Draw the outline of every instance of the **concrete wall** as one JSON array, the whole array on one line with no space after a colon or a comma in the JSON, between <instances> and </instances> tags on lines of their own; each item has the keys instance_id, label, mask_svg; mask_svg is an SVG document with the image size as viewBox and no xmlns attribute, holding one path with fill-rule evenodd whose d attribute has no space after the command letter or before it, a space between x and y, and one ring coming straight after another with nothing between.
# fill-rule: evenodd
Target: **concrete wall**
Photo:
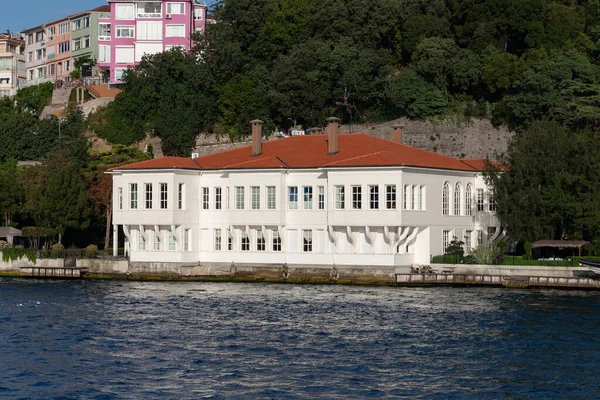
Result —
<instances>
[{"instance_id":1,"label":"concrete wall","mask_svg":"<svg viewBox=\"0 0 600 400\"><path fill-rule=\"evenodd\" d=\"M573 277L573 272L590 271L585 267L561 267L539 266L519 266L497 265L483 265L461 264L432 264L431 267L438 272L447 272L455 274L481 274L490 275L513 276L527 276L550 277Z\"/></svg>"},{"instance_id":2,"label":"concrete wall","mask_svg":"<svg viewBox=\"0 0 600 400\"><path fill-rule=\"evenodd\" d=\"M25 257L24 257L20 259L6 262L2 260L1 253L0 254L0 271L9 272L18 272L21 267L25 267L32 266L35 265Z\"/></svg>"}]
</instances>

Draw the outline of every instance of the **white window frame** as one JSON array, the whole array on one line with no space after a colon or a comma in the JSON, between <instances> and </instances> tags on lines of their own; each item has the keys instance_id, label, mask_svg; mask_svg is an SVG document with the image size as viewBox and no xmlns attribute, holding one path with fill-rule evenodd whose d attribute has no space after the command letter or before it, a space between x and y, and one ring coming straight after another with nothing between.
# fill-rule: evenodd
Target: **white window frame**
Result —
<instances>
[{"instance_id":1,"label":"white window frame","mask_svg":"<svg viewBox=\"0 0 600 400\"><path fill-rule=\"evenodd\" d=\"M138 209L138 184L136 183L130 183L130 209Z\"/></svg>"},{"instance_id":2,"label":"white window frame","mask_svg":"<svg viewBox=\"0 0 600 400\"><path fill-rule=\"evenodd\" d=\"M312 210L313 208L313 187L311 186L303 186L303 208L306 210Z\"/></svg>"},{"instance_id":3,"label":"white window frame","mask_svg":"<svg viewBox=\"0 0 600 400\"><path fill-rule=\"evenodd\" d=\"M260 210L260 205L261 201L260 196L260 187L258 186L252 186L251 189L251 209L254 210Z\"/></svg>"},{"instance_id":4,"label":"white window frame","mask_svg":"<svg viewBox=\"0 0 600 400\"><path fill-rule=\"evenodd\" d=\"M209 187L202 187L202 209L205 210L209 210L210 196L210 192Z\"/></svg>"},{"instance_id":5,"label":"white window frame","mask_svg":"<svg viewBox=\"0 0 600 400\"><path fill-rule=\"evenodd\" d=\"M368 185L369 197L369 209L374 210L380 209L379 208L379 185Z\"/></svg>"},{"instance_id":6,"label":"white window frame","mask_svg":"<svg viewBox=\"0 0 600 400\"><path fill-rule=\"evenodd\" d=\"M345 186L343 185L336 185L334 186L335 194L335 205L334 209L341 210L345 209Z\"/></svg>"},{"instance_id":7,"label":"white window frame","mask_svg":"<svg viewBox=\"0 0 600 400\"><path fill-rule=\"evenodd\" d=\"M118 209L121 210L123 209L123 189L124 188L120 187L118 189Z\"/></svg>"},{"instance_id":8,"label":"white window frame","mask_svg":"<svg viewBox=\"0 0 600 400\"><path fill-rule=\"evenodd\" d=\"M112 28L111 30L111 23L102 22L98 24L98 40L111 40ZM108 29L105 28L108 27Z\"/></svg>"},{"instance_id":9,"label":"white window frame","mask_svg":"<svg viewBox=\"0 0 600 400\"><path fill-rule=\"evenodd\" d=\"M450 215L450 185L448 182L444 182L443 186L442 201L442 214L445 216Z\"/></svg>"},{"instance_id":10,"label":"white window frame","mask_svg":"<svg viewBox=\"0 0 600 400\"><path fill-rule=\"evenodd\" d=\"M221 229L217 228L214 231L214 250L217 251L222 251L222 236Z\"/></svg>"},{"instance_id":11,"label":"white window frame","mask_svg":"<svg viewBox=\"0 0 600 400\"><path fill-rule=\"evenodd\" d=\"M116 4L115 7L115 19L118 20L134 20L135 18L135 8L134 4Z\"/></svg>"},{"instance_id":12,"label":"white window frame","mask_svg":"<svg viewBox=\"0 0 600 400\"><path fill-rule=\"evenodd\" d=\"M319 186L317 187L318 197L318 209L320 210L324 210L325 208L325 193L324 186Z\"/></svg>"},{"instance_id":13,"label":"white window frame","mask_svg":"<svg viewBox=\"0 0 600 400\"><path fill-rule=\"evenodd\" d=\"M221 210L222 208L222 188L220 187L215 187L215 210Z\"/></svg>"},{"instance_id":14,"label":"white window frame","mask_svg":"<svg viewBox=\"0 0 600 400\"><path fill-rule=\"evenodd\" d=\"M449 245L450 241L451 231L449 230L443 230L442 235L442 243L443 247L442 250L442 254L446 254L446 250Z\"/></svg>"},{"instance_id":15,"label":"white window frame","mask_svg":"<svg viewBox=\"0 0 600 400\"><path fill-rule=\"evenodd\" d=\"M135 26L129 25L116 25L115 28L115 38L123 38L134 39L135 37ZM127 35L124 35L125 32L127 32Z\"/></svg>"},{"instance_id":16,"label":"white window frame","mask_svg":"<svg viewBox=\"0 0 600 400\"><path fill-rule=\"evenodd\" d=\"M159 184L160 190L160 209L164 210L168 208L168 184L166 183L161 183Z\"/></svg>"},{"instance_id":17,"label":"white window frame","mask_svg":"<svg viewBox=\"0 0 600 400\"><path fill-rule=\"evenodd\" d=\"M185 183L178 183L178 209L180 210L184 210L185 208L185 202L184 204L185 198Z\"/></svg>"},{"instance_id":18,"label":"white window frame","mask_svg":"<svg viewBox=\"0 0 600 400\"><path fill-rule=\"evenodd\" d=\"M462 201L462 187L460 183L456 183L454 187L453 202L453 215L458 216L462 215L462 209L461 211Z\"/></svg>"},{"instance_id":19,"label":"white window frame","mask_svg":"<svg viewBox=\"0 0 600 400\"><path fill-rule=\"evenodd\" d=\"M245 208L245 187L241 186L236 186L235 189L235 209L238 210L244 210Z\"/></svg>"},{"instance_id":20,"label":"white window frame","mask_svg":"<svg viewBox=\"0 0 600 400\"><path fill-rule=\"evenodd\" d=\"M185 3L177 2L168 2L170 3L166 3L166 14L179 15L185 15ZM176 13L173 9L173 6L179 6L180 10L179 9Z\"/></svg>"},{"instance_id":21,"label":"white window frame","mask_svg":"<svg viewBox=\"0 0 600 400\"><path fill-rule=\"evenodd\" d=\"M297 210L298 208L298 186L289 186L288 189L288 209L293 210Z\"/></svg>"},{"instance_id":22,"label":"white window frame","mask_svg":"<svg viewBox=\"0 0 600 400\"><path fill-rule=\"evenodd\" d=\"M168 231L168 251L176 251L176 244L175 237L171 231Z\"/></svg>"},{"instance_id":23,"label":"white window frame","mask_svg":"<svg viewBox=\"0 0 600 400\"><path fill-rule=\"evenodd\" d=\"M386 209L389 210L395 210L397 207L397 186L394 184L387 184L389 185L385 185L385 193Z\"/></svg>"},{"instance_id":24,"label":"white window frame","mask_svg":"<svg viewBox=\"0 0 600 400\"><path fill-rule=\"evenodd\" d=\"M167 24L165 28L165 37L186 37L185 26L185 24Z\"/></svg>"},{"instance_id":25,"label":"white window frame","mask_svg":"<svg viewBox=\"0 0 600 400\"><path fill-rule=\"evenodd\" d=\"M262 232L263 231L258 231L256 235L256 251L258 252L262 252L266 251L266 240Z\"/></svg>"},{"instance_id":26,"label":"white window frame","mask_svg":"<svg viewBox=\"0 0 600 400\"><path fill-rule=\"evenodd\" d=\"M302 230L302 248L303 252L308 253L313 252L313 234L312 230Z\"/></svg>"},{"instance_id":27,"label":"white window frame","mask_svg":"<svg viewBox=\"0 0 600 400\"><path fill-rule=\"evenodd\" d=\"M204 16L204 12L203 8L194 8L194 20L198 21L199 20L203 20Z\"/></svg>"},{"instance_id":28,"label":"white window frame","mask_svg":"<svg viewBox=\"0 0 600 400\"><path fill-rule=\"evenodd\" d=\"M250 240L249 236L246 231L242 231L241 233L240 250L243 251L250 251Z\"/></svg>"},{"instance_id":29,"label":"white window frame","mask_svg":"<svg viewBox=\"0 0 600 400\"><path fill-rule=\"evenodd\" d=\"M477 188L479 189L476 189L477 196L476 200L477 210L481 212L485 210L484 195L484 189L483 189Z\"/></svg>"},{"instance_id":30,"label":"white window frame","mask_svg":"<svg viewBox=\"0 0 600 400\"><path fill-rule=\"evenodd\" d=\"M149 210L153 208L153 184L151 183L145 183L144 186L144 195L145 193L144 199L145 209Z\"/></svg>"},{"instance_id":31,"label":"white window frame","mask_svg":"<svg viewBox=\"0 0 600 400\"><path fill-rule=\"evenodd\" d=\"M470 216L472 215L472 203L473 199L472 186L470 183L466 185L465 192L465 215Z\"/></svg>"},{"instance_id":32,"label":"white window frame","mask_svg":"<svg viewBox=\"0 0 600 400\"><path fill-rule=\"evenodd\" d=\"M351 186L352 196L352 209L355 210L361 210L362 208L362 186L360 185L353 185Z\"/></svg>"},{"instance_id":33,"label":"white window frame","mask_svg":"<svg viewBox=\"0 0 600 400\"><path fill-rule=\"evenodd\" d=\"M267 186L267 209L270 210L276 210L276 203L277 205L276 198L276 186Z\"/></svg>"},{"instance_id":34,"label":"white window frame","mask_svg":"<svg viewBox=\"0 0 600 400\"><path fill-rule=\"evenodd\" d=\"M274 229L272 236L272 251L275 252L281 252L282 250L282 242L281 237L278 231Z\"/></svg>"},{"instance_id":35,"label":"white window frame","mask_svg":"<svg viewBox=\"0 0 600 400\"><path fill-rule=\"evenodd\" d=\"M136 13L135 15L138 19L143 18L161 18L163 13L162 4L163 3L149 2L137 2L136 5ZM140 7L142 7L146 5L159 5L160 7L160 12L146 12L145 8L141 13L140 8Z\"/></svg>"},{"instance_id":36,"label":"white window frame","mask_svg":"<svg viewBox=\"0 0 600 400\"><path fill-rule=\"evenodd\" d=\"M185 229L184 230L184 251L191 251L191 229L189 228Z\"/></svg>"}]
</instances>

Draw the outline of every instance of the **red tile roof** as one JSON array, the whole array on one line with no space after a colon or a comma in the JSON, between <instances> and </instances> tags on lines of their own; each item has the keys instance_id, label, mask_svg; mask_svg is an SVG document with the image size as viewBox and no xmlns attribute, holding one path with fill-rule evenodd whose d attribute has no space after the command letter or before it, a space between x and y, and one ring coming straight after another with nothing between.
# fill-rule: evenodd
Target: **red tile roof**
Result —
<instances>
[{"instance_id":1,"label":"red tile roof","mask_svg":"<svg viewBox=\"0 0 600 400\"><path fill-rule=\"evenodd\" d=\"M438 154L364 134L339 134L339 153L332 155L327 155L327 135L297 136L265 142L262 146L262 154L258 156L251 156L251 146L244 147L200 157L193 160L187 158L167 157L119 167L115 170L179 168L211 170L232 169L314 168L325 167L333 168L340 167L372 167L405 166L466 171L475 171L479 170L476 166L468 164L459 159Z\"/></svg>"},{"instance_id":2,"label":"red tile roof","mask_svg":"<svg viewBox=\"0 0 600 400\"><path fill-rule=\"evenodd\" d=\"M110 12L110 5L103 5L96 8L89 10L91 12Z\"/></svg>"},{"instance_id":3,"label":"red tile roof","mask_svg":"<svg viewBox=\"0 0 600 400\"><path fill-rule=\"evenodd\" d=\"M473 158L471 159L462 159L463 162L470 166L479 171L483 171L485 169L486 165L486 161L497 167L501 168L501 164L495 161L489 160L482 158Z\"/></svg>"},{"instance_id":4,"label":"red tile roof","mask_svg":"<svg viewBox=\"0 0 600 400\"><path fill-rule=\"evenodd\" d=\"M114 168L110 170L128 170L151 169L192 169L194 170L199 169L198 163L197 165L194 160L190 158L176 157L163 157L154 159L143 161Z\"/></svg>"}]
</instances>

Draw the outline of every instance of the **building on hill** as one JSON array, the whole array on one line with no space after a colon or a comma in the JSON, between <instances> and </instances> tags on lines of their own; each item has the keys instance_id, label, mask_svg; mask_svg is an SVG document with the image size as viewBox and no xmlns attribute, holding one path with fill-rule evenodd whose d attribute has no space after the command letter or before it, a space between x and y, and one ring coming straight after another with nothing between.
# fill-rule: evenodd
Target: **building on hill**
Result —
<instances>
[{"instance_id":1,"label":"building on hill","mask_svg":"<svg viewBox=\"0 0 600 400\"><path fill-rule=\"evenodd\" d=\"M42 25L46 30L46 54L47 78L53 81L60 80L70 81L70 74L73 69L73 64L71 56L71 24L68 16Z\"/></svg>"},{"instance_id":2,"label":"building on hill","mask_svg":"<svg viewBox=\"0 0 600 400\"><path fill-rule=\"evenodd\" d=\"M99 27L99 18L110 18L110 5L104 5L91 10L81 12L70 16L71 28L71 55L74 63L79 58L84 57L93 60L98 60L99 56L99 40L100 36ZM100 72L98 68L94 68L92 76L96 77Z\"/></svg>"},{"instance_id":3,"label":"building on hill","mask_svg":"<svg viewBox=\"0 0 600 400\"><path fill-rule=\"evenodd\" d=\"M47 76L46 58L47 54L46 43L46 30L42 25L22 31L23 33L26 44L25 50L26 56L26 67L27 71L26 78L26 86L40 84L50 80Z\"/></svg>"},{"instance_id":4,"label":"building on hill","mask_svg":"<svg viewBox=\"0 0 600 400\"><path fill-rule=\"evenodd\" d=\"M99 52L98 65L109 78L111 84L121 83L122 74L128 67L137 65L145 54L153 54L163 52L175 47L180 47L186 50L191 49L194 31L204 31L207 19L207 7L198 0L182 0L178 2L166 1L149 1L109 0L110 8L110 17L99 18Z\"/></svg>"},{"instance_id":5,"label":"building on hill","mask_svg":"<svg viewBox=\"0 0 600 400\"><path fill-rule=\"evenodd\" d=\"M429 263L431 257L442 253L454 236L465 242L465 250L496 240L500 232L494 209L493 195L481 176L481 160L463 161L401 144L401 134L394 135L396 142L361 134L338 134L338 119L330 119L328 133L285 138L261 143L262 121L253 121L253 141L251 146L195 158L166 157L113 168L113 231L116 239L121 227L125 237L125 246L131 262L177 265L256 264L319 266L397 266ZM118 240L114 240L115 254Z\"/></svg>"},{"instance_id":6,"label":"building on hill","mask_svg":"<svg viewBox=\"0 0 600 400\"><path fill-rule=\"evenodd\" d=\"M0 97L9 96L14 96L19 88L25 84L26 78L25 42L20 36L16 36L9 32L0 34Z\"/></svg>"}]
</instances>

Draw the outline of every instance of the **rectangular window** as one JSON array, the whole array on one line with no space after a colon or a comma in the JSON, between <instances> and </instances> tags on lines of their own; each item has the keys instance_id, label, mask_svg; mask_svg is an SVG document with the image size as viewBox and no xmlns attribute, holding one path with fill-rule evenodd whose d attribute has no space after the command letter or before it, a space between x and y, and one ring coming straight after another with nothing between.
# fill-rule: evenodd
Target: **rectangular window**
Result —
<instances>
[{"instance_id":1,"label":"rectangular window","mask_svg":"<svg viewBox=\"0 0 600 400\"><path fill-rule=\"evenodd\" d=\"M335 203L335 208L338 209L344 209L345 207L345 186L341 185L336 185L335 188L335 196L336 194Z\"/></svg>"},{"instance_id":2,"label":"rectangular window","mask_svg":"<svg viewBox=\"0 0 600 400\"><path fill-rule=\"evenodd\" d=\"M250 251L250 241L247 233L246 232L242 232L241 245L241 250L244 251Z\"/></svg>"},{"instance_id":3,"label":"rectangular window","mask_svg":"<svg viewBox=\"0 0 600 400\"><path fill-rule=\"evenodd\" d=\"M133 38L135 37L134 26L118 26L117 24L116 29L116 38Z\"/></svg>"},{"instance_id":4,"label":"rectangular window","mask_svg":"<svg viewBox=\"0 0 600 400\"><path fill-rule=\"evenodd\" d=\"M58 53L60 54L68 52L70 48L70 41L66 41L58 44Z\"/></svg>"},{"instance_id":5,"label":"rectangular window","mask_svg":"<svg viewBox=\"0 0 600 400\"><path fill-rule=\"evenodd\" d=\"M146 249L146 245L144 237L144 233L143 231L139 231L138 234L138 250L144 250Z\"/></svg>"},{"instance_id":6,"label":"rectangular window","mask_svg":"<svg viewBox=\"0 0 600 400\"><path fill-rule=\"evenodd\" d=\"M312 252L313 248L312 231L313 230L303 230L303 251L306 252Z\"/></svg>"},{"instance_id":7,"label":"rectangular window","mask_svg":"<svg viewBox=\"0 0 600 400\"><path fill-rule=\"evenodd\" d=\"M166 29L165 36L168 37L185 37L185 25L181 24L182 25L177 24L179 25L166 25Z\"/></svg>"},{"instance_id":8,"label":"rectangular window","mask_svg":"<svg viewBox=\"0 0 600 400\"><path fill-rule=\"evenodd\" d=\"M450 231L448 230L443 230L443 254L446 254L446 249L448 248L450 235Z\"/></svg>"},{"instance_id":9,"label":"rectangular window","mask_svg":"<svg viewBox=\"0 0 600 400\"><path fill-rule=\"evenodd\" d=\"M134 183L130 184L130 208L133 209L137 209L138 207L138 187L137 183Z\"/></svg>"},{"instance_id":10,"label":"rectangular window","mask_svg":"<svg viewBox=\"0 0 600 400\"><path fill-rule=\"evenodd\" d=\"M117 64L134 64L134 56L135 52L133 46L116 46L115 51L115 60Z\"/></svg>"},{"instance_id":11,"label":"rectangular window","mask_svg":"<svg viewBox=\"0 0 600 400\"><path fill-rule=\"evenodd\" d=\"M120 186L118 189L118 209L121 210L123 209L123 190Z\"/></svg>"},{"instance_id":12,"label":"rectangular window","mask_svg":"<svg viewBox=\"0 0 600 400\"><path fill-rule=\"evenodd\" d=\"M185 12L184 3L167 3L167 14L185 14Z\"/></svg>"},{"instance_id":13,"label":"rectangular window","mask_svg":"<svg viewBox=\"0 0 600 400\"><path fill-rule=\"evenodd\" d=\"M491 212L495 212L496 210L496 208L495 195L493 190L489 190L488 193L488 210Z\"/></svg>"},{"instance_id":14,"label":"rectangular window","mask_svg":"<svg viewBox=\"0 0 600 400\"><path fill-rule=\"evenodd\" d=\"M324 186L318 186L318 209L320 210L324 210L325 208L325 195Z\"/></svg>"},{"instance_id":15,"label":"rectangular window","mask_svg":"<svg viewBox=\"0 0 600 400\"><path fill-rule=\"evenodd\" d=\"M231 205L230 196L230 189L228 186L226 189L226 208L229 209L230 209Z\"/></svg>"},{"instance_id":16,"label":"rectangular window","mask_svg":"<svg viewBox=\"0 0 600 400\"><path fill-rule=\"evenodd\" d=\"M174 237L173 233L169 231L168 236L168 250L171 251L175 251L176 249L175 237Z\"/></svg>"},{"instance_id":17,"label":"rectangular window","mask_svg":"<svg viewBox=\"0 0 600 400\"><path fill-rule=\"evenodd\" d=\"M352 209L361 209L362 207L362 187L360 186L352 186Z\"/></svg>"},{"instance_id":18,"label":"rectangular window","mask_svg":"<svg viewBox=\"0 0 600 400\"><path fill-rule=\"evenodd\" d=\"M202 20L203 18L203 12L202 8L195 8L194 11L194 20Z\"/></svg>"},{"instance_id":19,"label":"rectangular window","mask_svg":"<svg viewBox=\"0 0 600 400\"><path fill-rule=\"evenodd\" d=\"M262 232L258 232L257 234L256 245L256 250L259 251L265 251L266 249L266 244L264 236Z\"/></svg>"},{"instance_id":20,"label":"rectangular window","mask_svg":"<svg viewBox=\"0 0 600 400\"><path fill-rule=\"evenodd\" d=\"M27 44L30 45L34 43L34 38L33 34L28 34L27 40L28 38Z\"/></svg>"},{"instance_id":21,"label":"rectangular window","mask_svg":"<svg viewBox=\"0 0 600 400\"><path fill-rule=\"evenodd\" d=\"M292 186L294 187L288 187L289 199L289 208L290 210L294 210L298 209L298 187Z\"/></svg>"},{"instance_id":22,"label":"rectangular window","mask_svg":"<svg viewBox=\"0 0 600 400\"><path fill-rule=\"evenodd\" d=\"M48 30L48 40L54 40L55 32L56 32L55 27L50 27Z\"/></svg>"},{"instance_id":23,"label":"rectangular window","mask_svg":"<svg viewBox=\"0 0 600 400\"><path fill-rule=\"evenodd\" d=\"M272 244L272 248L274 252L280 252L281 250L281 238L278 231L273 231Z\"/></svg>"},{"instance_id":24,"label":"rectangular window","mask_svg":"<svg viewBox=\"0 0 600 400\"><path fill-rule=\"evenodd\" d=\"M408 210L409 208L409 199L410 185L404 185L403 200L403 208L404 210Z\"/></svg>"},{"instance_id":25,"label":"rectangular window","mask_svg":"<svg viewBox=\"0 0 600 400\"><path fill-rule=\"evenodd\" d=\"M203 203L202 209L204 210L208 210L209 208L210 197L209 194L209 188L207 187L203 187L202 190L202 205Z\"/></svg>"},{"instance_id":26,"label":"rectangular window","mask_svg":"<svg viewBox=\"0 0 600 400\"><path fill-rule=\"evenodd\" d=\"M185 189L184 183L179 183L178 186L178 209L180 210L184 209L184 187Z\"/></svg>"},{"instance_id":27,"label":"rectangular window","mask_svg":"<svg viewBox=\"0 0 600 400\"><path fill-rule=\"evenodd\" d=\"M69 71L70 69L70 60L66 60L65 63L65 71Z\"/></svg>"},{"instance_id":28,"label":"rectangular window","mask_svg":"<svg viewBox=\"0 0 600 400\"><path fill-rule=\"evenodd\" d=\"M477 211L484 211L484 190L482 189L477 189Z\"/></svg>"},{"instance_id":29,"label":"rectangular window","mask_svg":"<svg viewBox=\"0 0 600 400\"><path fill-rule=\"evenodd\" d=\"M142 40L162 40L163 30L163 25L161 21L138 21L136 27L137 25L137 39Z\"/></svg>"},{"instance_id":30,"label":"rectangular window","mask_svg":"<svg viewBox=\"0 0 600 400\"><path fill-rule=\"evenodd\" d=\"M396 185L386 185L386 209L396 209Z\"/></svg>"},{"instance_id":31,"label":"rectangular window","mask_svg":"<svg viewBox=\"0 0 600 400\"><path fill-rule=\"evenodd\" d=\"M251 187L251 209L256 210L260 209L260 187L256 186L252 186L254 187Z\"/></svg>"},{"instance_id":32,"label":"rectangular window","mask_svg":"<svg viewBox=\"0 0 600 400\"><path fill-rule=\"evenodd\" d=\"M184 251L190 251L190 229L185 229L184 232Z\"/></svg>"},{"instance_id":33,"label":"rectangular window","mask_svg":"<svg viewBox=\"0 0 600 400\"><path fill-rule=\"evenodd\" d=\"M245 198L244 187L235 186L235 196L236 205L235 209L239 210L243 210L244 208Z\"/></svg>"},{"instance_id":34,"label":"rectangular window","mask_svg":"<svg viewBox=\"0 0 600 400\"><path fill-rule=\"evenodd\" d=\"M215 187L215 209L218 210L222 209L222 188L220 187Z\"/></svg>"},{"instance_id":35,"label":"rectangular window","mask_svg":"<svg viewBox=\"0 0 600 400\"><path fill-rule=\"evenodd\" d=\"M116 4L116 19L119 20L134 20L134 5L132 4Z\"/></svg>"},{"instance_id":36,"label":"rectangular window","mask_svg":"<svg viewBox=\"0 0 600 400\"><path fill-rule=\"evenodd\" d=\"M151 183L147 183L146 185L145 183L145 208L148 209L152 209L152 195L153 190L152 185Z\"/></svg>"},{"instance_id":37,"label":"rectangular window","mask_svg":"<svg viewBox=\"0 0 600 400\"><path fill-rule=\"evenodd\" d=\"M65 34L69 32L69 23L67 22L63 23L62 22L59 26L59 35L61 35Z\"/></svg>"},{"instance_id":38,"label":"rectangular window","mask_svg":"<svg viewBox=\"0 0 600 400\"><path fill-rule=\"evenodd\" d=\"M73 40L72 47L74 51L82 49L81 48L81 38L78 38Z\"/></svg>"},{"instance_id":39,"label":"rectangular window","mask_svg":"<svg viewBox=\"0 0 600 400\"><path fill-rule=\"evenodd\" d=\"M214 247L215 251L221 251L222 249L222 242L221 229L215 229L214 232Z\"/></svg>"},{"instance_id":40,"label":"rectangular window","mask_svg":"<svg viewBox=\"0 0 600 400\"><path fill-rule=\"evenodd\" d=\"M417 208L417 201L418 191L418 187L417 185L413 185L412 187L411 194L411 210L416 210Z\"/></svg>"},{"instance_id":41,"label":"rectangular window","mask_svg":"<svg viewBox=\"0 0 600 400\"><path fill-rule=\"evenodd\" d=\"M153 2L146 3L137 3L137 18L160 18L162 15L161 1L157 3Z\"/></svg>"},{"instance_id":42,"label":"rectangular window","mask_svg":"<svg viewBox=\"0 0 600 400\"><path fill-rule=\"evenodd\" d=\"M153 234L153 250L158 251L160 251L160 243L159 236L155 231Z\"/></svg>"},{"instance_id":43,"label":"rectangular window","mask_svg":"<svg viewBox=\"0 0 600 400\"><path fill-rule=\"evenodd\" d=\"M111 58L111 46L109 45L99 45L98 48L99 51L98 56L98 62L103 62L107 63L110 62Z\"/></svg>"},{"instance_id":44,"label":"rectangular window","mask_svg":"<svg viewBox=\"0 0 600 400\"><path fill-rule=\"evenodd\" d=\"M311 186L305 186L307 187L303 187L303 205L304 209L309 210L313 208L313 187Z\"/></svg>"},{"instance_id":45,"label":"rectangular window","mask_svg":"<svg viewBox=\"0 0 600 400\"><path fill-rule=\"evenodd\" d=\"M482 230L478 230L477 233L477 245L479 246L483 245L483 232Z\"/></svg>"},{"instance_id":46,"label":"rectangular window","mask_svg":"<svg viewBox=\"0 0 600 400\"><path fill-rule=\"evenodd\" d=\"M230 229L227 229L228 247L228 251L232 251L233 247L233 240L232 233Z\"/></svg>"},{"instance_id":47,"label":"rectangular window","mask_svg":"<svg viewBox=\"0 0 600 400\"><path fill-rule=\"evenodd\" d=\"M379 209L379 186L377 185L371 185L369 186L369 190L370 202L369 200L370 205L370 209Z\"/></svg>"},{"instance_id":48,"label":"rectangular window","mask_svg":"<svg viewBox=\"0 0 600 400\"><path fill-rule=\"evenodd\" d=\"M168 188L167 183L160 183L160 208L163 209L167 209L168 205Z\"/></svg>"},{"instance_id":49,"label":"rectangular window","mask_svg":"<svg viewBox=\"0 0 600 400\"><path fill-rule=\"evenodd\" d=\"M275 210L276 208L276 187L274 186L267 186L267 209L271 210Z\"/></svg>"},{"instance_id":50,"label":"rectangular window","mask_svg":"<svg viewBox=\"0 0 600 400\"><path fill-rule=\"evenodd\" d=\"M88 35L83 37L82 47L85 48L91 47L90 46L90 36Z\"/></svg>"},{"instance_id":51,"label":"rectangular window","mask_svg":"<svg viewBox=\"0 0 600 400\"><path fill-rule=\"evenodd\" d=\"M468 230L466 231L465 232L464 240L465 246L465 251L466 253L470 253L472 249L472 245L471 241L472 241L471 237L472 235L472 231Z\"/></svg>"},{"instance_id":52,"label":"rectangular window","mask_svg":"<svg viewBox=\"0 0 600 400\"><path fill-rule=\"evenodd\" d=\"M26 61L31 62L33 61L34 52L28 52L28 60Z\"/></svg>"},{"instance_id":53,"label":"rectangular window","mask_svg":"<svg viewBox=\"0 0 600 400\"><path fill-rule=\"evenodd\" d=\"M98 40L111 40L111 24L109 23L99 23L98 28Z\"/></svg>"},{"instance_id":54,"label":"rectangular window","mask_svg":"<svg viewBox=\"0 0 600 400\"><path fill-rule=\"evenodd\" d=\"M419 210L425 210L425 200L424 202L425 196L425 186L420 186L419 189Z\"/></svg>"}]
</instances>

